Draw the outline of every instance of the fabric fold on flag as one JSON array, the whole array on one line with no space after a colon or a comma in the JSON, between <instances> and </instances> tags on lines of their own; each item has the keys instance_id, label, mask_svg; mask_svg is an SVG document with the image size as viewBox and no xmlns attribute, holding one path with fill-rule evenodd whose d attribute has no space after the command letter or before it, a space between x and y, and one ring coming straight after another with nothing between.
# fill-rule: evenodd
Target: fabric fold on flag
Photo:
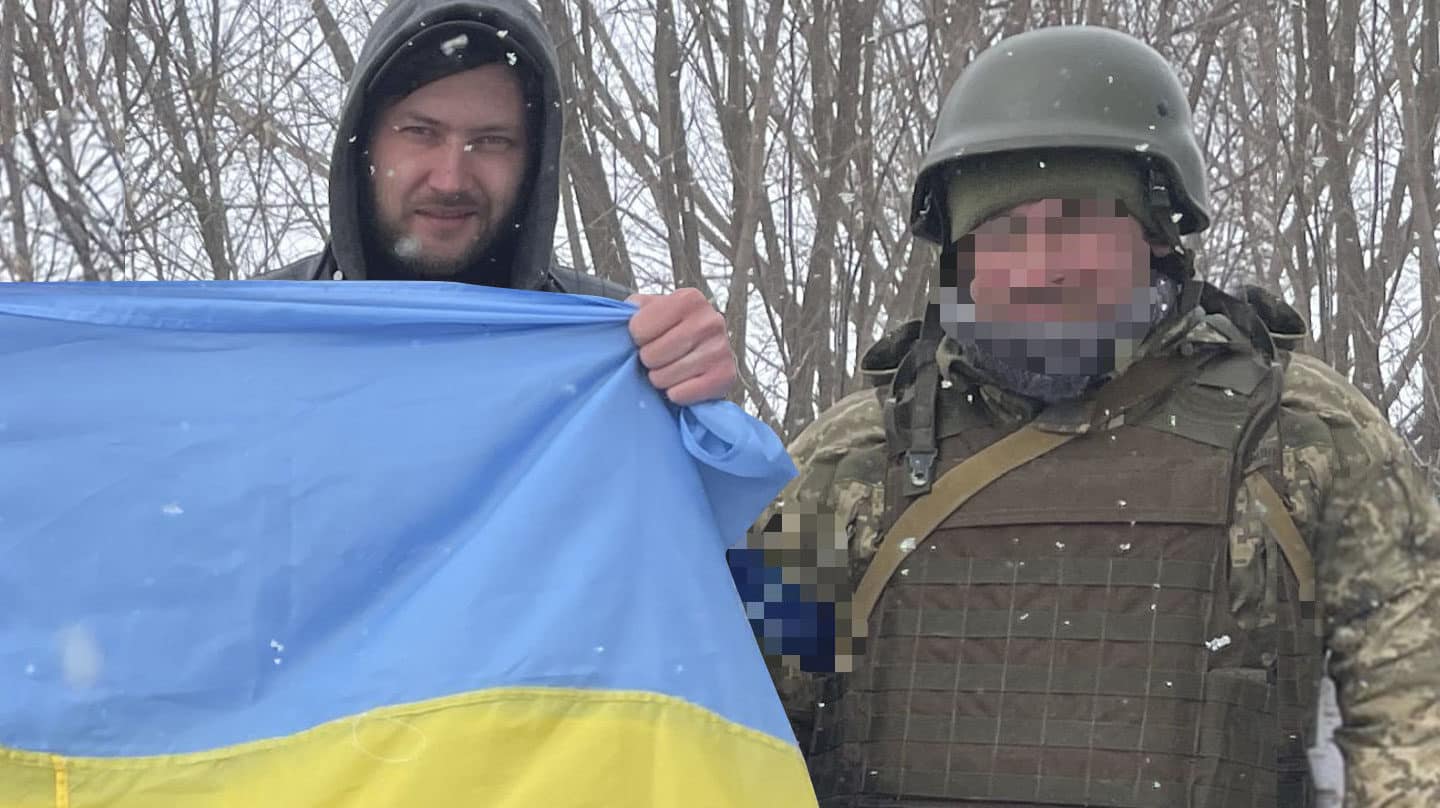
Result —
<instances>
[{"instance_id":1,"label":"fabric fold on flag","mask_svg":"<svg viewBox=\"0 0 1440 808\"><path fill-rule=\"evenodd\" d=\"M735 590L724 554L796 471L775 433L728 401L674 408L648 383L626 325L634 306L595 298L434 283L255 282L0 284L0 806L23 808L450 805L521 806L815 806L802 758Z\"/></svg>"}]
</instances>

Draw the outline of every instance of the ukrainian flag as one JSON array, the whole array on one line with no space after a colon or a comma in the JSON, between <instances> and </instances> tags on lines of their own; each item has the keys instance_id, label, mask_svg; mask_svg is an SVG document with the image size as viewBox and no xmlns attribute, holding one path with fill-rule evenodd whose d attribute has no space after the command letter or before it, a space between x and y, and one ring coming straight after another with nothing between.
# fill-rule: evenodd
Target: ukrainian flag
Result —
<instances>
[{"instance_id":1,"label":"ukrainian flag","mask_svg":"<svg viewBox=\"0 0 1440 808\"><path fill-rule=\"evenodd\" d=\"M806 770L736 593L723 555L795 471L775 435L728 402L673 409L646 381L625 324L634 307L596 299L435 283L0 284L0 808L262 808L309 807L815 806Z\"/></svg>"}]
</instances>

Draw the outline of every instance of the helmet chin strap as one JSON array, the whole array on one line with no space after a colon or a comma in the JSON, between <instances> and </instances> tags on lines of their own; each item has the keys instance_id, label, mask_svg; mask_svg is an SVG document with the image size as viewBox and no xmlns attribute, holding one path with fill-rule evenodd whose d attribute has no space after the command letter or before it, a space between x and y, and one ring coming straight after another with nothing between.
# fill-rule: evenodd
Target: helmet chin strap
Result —
<instances>
[{"instance_id":1,"label":"helmet chin strap","mask_svg":"<svg viewBox=\"0 0 1440 808\"><path fill-rule=\"evenodd\" d=\"M1147 200L1151 210L1151 217L1165 245L1170 248L1171 252L1152 261L1154 267L1180 284L1181 289L1174 316L1180 316L1198 304L1204 284L1195 271L1194 256L1183 244L1177 221L1177 215L1171 202L1172 197L1168 175L1151 160L1147 168Z\"/></svg>"},{"instance_id":2,"label":"helmet chin strap","mask_svg":"<svg viewBox=\"0 0 1440 808\"><path fill-rule=\"evenodd\" d=\"M1166 244L1179 253L1185 252L1172 204L1169 183L1165 174L1151 160L1147 167L1147 198L1155 224L1160 230Z\"/></svg>"}]
</instances>

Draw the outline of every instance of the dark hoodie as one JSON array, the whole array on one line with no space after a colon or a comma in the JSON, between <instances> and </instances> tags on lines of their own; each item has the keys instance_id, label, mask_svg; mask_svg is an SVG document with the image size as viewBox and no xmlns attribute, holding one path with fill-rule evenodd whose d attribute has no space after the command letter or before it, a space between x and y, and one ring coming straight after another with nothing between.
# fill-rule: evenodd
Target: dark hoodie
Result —
<instances>
[{"instance_id":1,"label":"dark hoodie","mask_svg":"<svg viewBox=\"0 0 1440 808\"><path fill-rule=\"evenodd\" d=\"M362 48L347 93L331 155L329 183L330 238L323 251L257 277L264 280L339 280L402 279L378 256L366 234L371 228L368 210L369 178L360 172L370 117L375 111L371 94L378 78L392 70L391 59L418 39L433 40L439 28L449 28L461 22L474 25L463 32L503 36L531 69L538 96L527 99L540 110L531 120L539 127L530 133L532 149L529 180L508 237L501 237L486 258L509 263L508 272L474 271L454 279L469 283L501 282L507 273L510 288L589 294L621 299L630 293L621 286L554 264L553 240L558 215L561 149L564 115L557 74L557 55L551 38L539 16L525 0L393 0L377 18Z\"/></svg>"}]
</instances>

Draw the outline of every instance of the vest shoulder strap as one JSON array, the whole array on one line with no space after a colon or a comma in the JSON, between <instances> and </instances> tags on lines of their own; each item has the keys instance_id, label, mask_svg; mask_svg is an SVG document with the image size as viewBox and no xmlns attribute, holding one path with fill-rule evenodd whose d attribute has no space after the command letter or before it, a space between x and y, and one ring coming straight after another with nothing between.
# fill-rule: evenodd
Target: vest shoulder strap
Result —
<instances>
[{"instance_id":1,"label":"vest shoulder strap","mask_svg":"<svg viewBox=\"0 0 1440 808\"><path fill-rule=\"evenodd\" d=\"M1042 431L1032 425L1026 425L962 461L936 481L929 492L912 502L899 516L876 551L857 588L852 603L852 617L857 637L867 634L868 619L884 588L919 540L933 532L946 518L977 493L1007 473L1075 438L1076 434L1061 434Z\"/></svg>"},{"instance_id":2,"label":"vest shoulder strap","mask_svg":"<svg viewBox=\"0 0 1440 808\"><path fill-rule=\"evenodd\" d=\"M856 637L867 636L869 616L889 581L918 542L927 536L968 500L1007 473L1051 451L1143 401L1150 399L1215 358L1208 351L1185 359L1147 357L1103 387L1095 399L1080 408L1076 425L1055 424L1046 414L959 462L899 514L874 554L857 587L850 608Z\"/></svg>"},{"instance_id":3,"label":"vest shoulder strap","mask_svg":"<svg viewBox=\"0 0 1440 808\"><path fill-rule=\"evenodd\" d=\"M1270 530L1297 579L1301 602L1314 602L1316 581L1313 557L1289 511L1278 492L1263 474L1256 472L1246 477L1246 483L1251 493L1264 508L1263 519Z\"/></svg>"}]
</instances>

